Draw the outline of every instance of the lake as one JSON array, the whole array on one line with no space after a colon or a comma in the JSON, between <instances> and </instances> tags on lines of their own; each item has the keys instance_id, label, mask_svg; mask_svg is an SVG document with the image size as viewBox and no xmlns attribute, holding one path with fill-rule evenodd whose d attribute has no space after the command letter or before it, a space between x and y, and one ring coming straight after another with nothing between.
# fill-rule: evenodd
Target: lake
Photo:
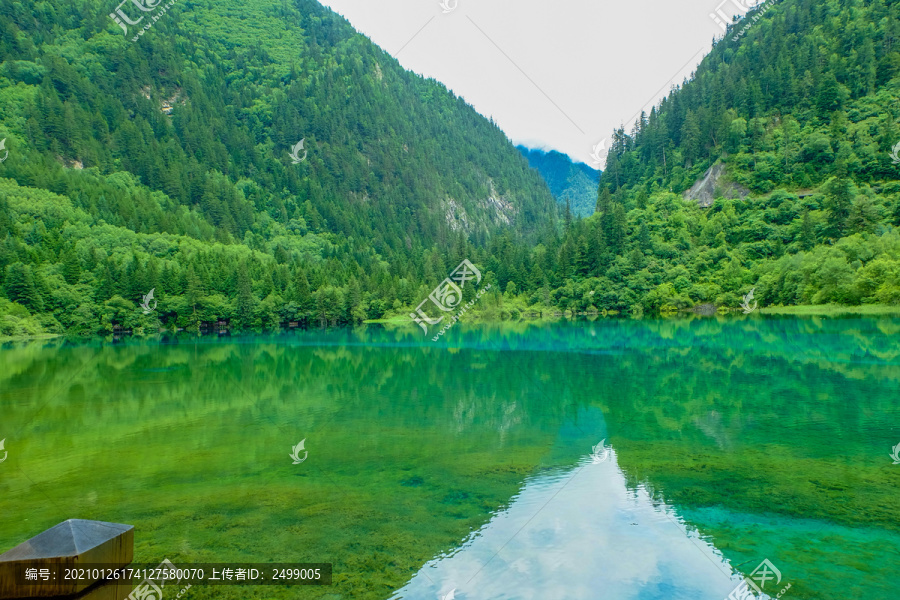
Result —
<instances>
[{"instance_id":1,"label":"lake","mask_svg":"<svg viewBox=\"0 0 900 600\"><path fill-rule=\"evenodd\" d=\"M320 587L192 587L183 598L266 599L492 599L722 600L762 563L761 597L824 600L893 600L900 586L900 470L890 455L900 436L900 318L748 317L457 325L436 343L410 327L379 326L227 338L183 336L148 339L6 343L0 350L0 436L9 455L0 465L0 553L69 517L134 524L136 563L287 562L334 563L334 584ZM302 439L306 458L298 465L289 455Z\"/></svg>"}]
</instances>

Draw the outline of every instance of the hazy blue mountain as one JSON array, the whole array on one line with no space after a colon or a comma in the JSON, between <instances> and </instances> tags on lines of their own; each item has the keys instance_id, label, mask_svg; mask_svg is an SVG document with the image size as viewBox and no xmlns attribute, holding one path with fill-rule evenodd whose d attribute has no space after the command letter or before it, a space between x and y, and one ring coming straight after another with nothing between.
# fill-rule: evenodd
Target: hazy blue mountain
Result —
<instances>
[{"instance_id":1,"label":"hazy blue mountain","mask_svg":"<svg viewBox=\"0 0 900 600\"><path fill-rule=\"evenodd\" d=\"M557 151L546 152L542 150L531 149L518 144L517 149L525 156L531 167L537 170L546 182L551 192L560 204L565 205L567 195L571 202L573 213L582 216L588 216L594 213L597 199L597 187L600 175L600 171L594 169L583 163L575 162L568 156Z\"/></svg>"}]
</instances>

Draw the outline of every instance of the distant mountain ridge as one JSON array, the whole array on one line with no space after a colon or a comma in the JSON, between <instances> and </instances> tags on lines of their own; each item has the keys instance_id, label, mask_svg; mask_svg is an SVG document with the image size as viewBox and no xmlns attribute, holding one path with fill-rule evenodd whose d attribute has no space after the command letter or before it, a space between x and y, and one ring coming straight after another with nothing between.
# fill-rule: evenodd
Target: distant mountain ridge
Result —
<instances>
[{"instance_id":1,"label":"distant mountain ridge","mask_svg":"<svg viewBox=\"0 0 900 600\"><path fill-rule=\"evenodd\" d=\"M570 199L573 213L580 216L589 216L595 211L597 196L597 186L599 182L600 172L583 163L576 162L566 155L554 150L548 152L540 149L530 149L523 145L515 146L528 161L529 165L538 171L546 182L552 194L561 205L565 207L566 197Z\"/></svg>"}]
</instances>

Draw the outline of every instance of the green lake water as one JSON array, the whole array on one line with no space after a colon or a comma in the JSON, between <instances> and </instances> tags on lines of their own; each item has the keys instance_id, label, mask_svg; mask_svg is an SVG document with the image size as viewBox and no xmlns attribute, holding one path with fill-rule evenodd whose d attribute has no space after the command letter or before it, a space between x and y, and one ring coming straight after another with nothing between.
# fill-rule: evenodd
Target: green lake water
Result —
<instances>
[{"instance_id":1,"label":"green lake water","mask_svg":"<svg viewBox=\"0 0 900 600\"><path fill-rule=\"evenodd\" d=\"M722 600L766 558L782 577L764 587L767 595L799 600L896 600L900 584L900 468L889 456L900 440L900 318L827 318L751 317L457 326L435 343L417 328L370 327L229 338L181 336L148 340L12 343L0 347L0 436L9 455L0 465L0 553L70 517L134 524L136 563L282 562L334 563L334 584L322 587L192 587L183 599L438 599L454 590L456 600ZM303 439L308 458L296 466L288 454Z\"/></svg>"}]
</instances>

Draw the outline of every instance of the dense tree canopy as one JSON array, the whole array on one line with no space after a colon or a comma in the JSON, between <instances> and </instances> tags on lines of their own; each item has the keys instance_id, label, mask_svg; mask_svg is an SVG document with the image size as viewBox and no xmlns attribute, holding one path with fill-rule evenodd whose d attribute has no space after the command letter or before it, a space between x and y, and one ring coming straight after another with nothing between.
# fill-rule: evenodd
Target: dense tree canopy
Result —
<instances>
[{"instance_id":1,"label":"dense tree canopy","mask_svg":"<svg viewBox=\"0 0 900 600\"><path fill-rule=\"evenodd\" d=\"M231 326L272 328L287 323L344 323L409 313L464 257L477 264L493 287L478 309L501 315L536 310L664 312L707 302L735 307L752 286L761 304L900 303L900 166L891 151L900 140L900 4L889 0L783 0L750 14L716 43L695 74L626 132L617 130L599 185L594 214L586 218L558 209L546 185L498 128L436 82L412 75L341 19L312 0L290 2L206 0L177 5L133 43L108 16L110 6L85 0L60 5L8 3L0 7L0 133L11 153L0 167L0 336L45 330L91 333L162 324L186 328L226 319ZM722 172L708 208L683 194L707 174ZM152 288L159 308L147 314L138 306ZM305 145L299 164L289 154L301 138Z\"/></svg>"},{"instance_id":2,"label":"dense tree canopy","mask_svg":"<svg viewBox=\"0 0 900 600\"><path fill-rule=\"evenodd\" d=\"M42 316L44 326L91 332L143 322L137 304L152 287L156 290L162 321L181 326L225 318L240 326L270 326L292 321L348 322L381 315L399 298L409 303L421 282L432 280L473 245L481 247L502 230L524 241L555 223L556 207L547 187L499 129L439 83L413 75L333 13L313 1L196 2L174 8L134 43L108 16L111 6L87 0L62 5L13 3L0 7L0 136L6 137L10 156L0 167L4 181L0 207L0 288L7 299ZM301 138L305 147L298 165L289 152ZM43 202L23 207L22 198L40 198Z\"/></svg>"},{"instance_id":3,"label":"dense tree canopy","mask_svg":"<svg viewBox=\"0 0 900 600\"><path fill-rule=\"evenodd\" d=\"M784 0L761 7L730 28L690 79L637 121L630 134L618 129L600 181L597 214L568 228L563 236L532 253L531 260L543 269L554 300L564 307L651 311L685 308L705 301L734 307L754 285L761 304L900 303L900 266L897 227L900 223L900 159L892 158L892 150L900 141L900 4L887 0ZM711 207L703 208L681 196L715 164L726 167Z\"/></svg>"}]
</instances>

